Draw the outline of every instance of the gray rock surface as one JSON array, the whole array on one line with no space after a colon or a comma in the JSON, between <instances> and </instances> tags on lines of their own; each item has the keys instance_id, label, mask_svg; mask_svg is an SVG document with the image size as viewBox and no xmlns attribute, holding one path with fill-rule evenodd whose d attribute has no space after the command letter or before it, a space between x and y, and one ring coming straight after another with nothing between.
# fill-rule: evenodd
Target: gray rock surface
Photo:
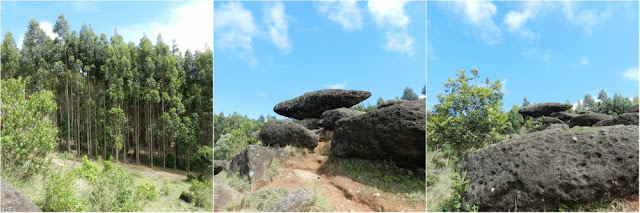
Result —
<instances>
[{"instance_id":1,"label":"gray rock surface","mask_svg":"<svg viewBox=\"0 0 640 213\"><path fill-rule=\"evenodd\" d=\"M42 212L42 210L29 200L25 195L12 185L0 178L1 190L1 195L0 212Z\"/></svg>"},{"instance_id":2,"label":"gray rock surface","mask_svg":"<svg viewBox=\"0 0 640 213\"><path fill-rule=\"evenodd\" d=\"M547 126L553 124L561 124L565 123L561 120L557 118L553 117L541 117L534 121L534 124L541 124Z\"/></svg>"},{"instance_id":3,"label":"gray rock surface","mask_svg":"<svg viewBox=\"0 0 640 213\"><path fill-rule=\"evenodd\" d=\"M581 114L580 114L570 119L568 123L569 127L580 126L590 126L594 125L599 122L604 120L608 120L611 119L611 116L606 114L590 112L586 112Z\"/></svg>"},{"instance_id":4,"label":"gray rock surface","mask_svg":"<svg viewBox=\"0 0 640 213\"><path fill-rule=\"evenodd\" d=\"M386 107L400 103L407 102L407 100L397 99L390 99L392 100L388 100L377 106L378 109Z\"/></svg>"},{"instance_id":5,"label":"gray rock surface","mask_svg":"<svg viewBox=\"0 0 640 213\"><path fill-rule=\"evenodd\" d=\"M312 189L308 187L304 187L304 188L289 192L288 194L281 198L276 201L265 210L265 212L301 212L305 210L305 208L312 204L315 198Z\"/></svg>"},{"instance_id":6,"label":"gray rock surface","mask_svg":"<svg viewBox=\"0 0 640 213\"><path fill-rule=\"evenodd\" d=\"M223 209L227 203L236 198L240 195L240 193L234 189L225 184L218 183L214 181L214 211L222 211L222 207Z\"/></svg>"},{"instance_id":7,"label":"gray rock surface","mask_svg":"<svg viewBox=\"0 0 640 213\"><path fill-rule=\"evenodd\" d=\"M569 109L573 106L571 105L550 102L548 103L542 103L523 107L519 109L519 113L525 115L533 117L548 116L552 114L550 113L564 111Z\"/></svg>"},{"instance_id":8,"label":"gray rock surface","mask_svg":"<svg viewBox=\"0 0 640 213\"><path fill-rule=\"evenodd\" d=\"M550 114L549 117L554 117L559 119L565 122L567 122L572 118L576 116L577 116L577 114L573 114L564 112L554 112Z\"/></svg>"},{"instance_id":9,"label":"gray rock surface","mask_svg":"<svg viewBox=\"0 0 640 213\"><path fill-rule=\"evenodd\" d=\"M626 113L619 115L612 119L605 120L599 121L599 122L594 125L596 126L603 126L624 125L639 125L639 120L638 122L639 117L639 113L635 112L637 113Z\"/></svg>"},{"instance_id":10,"label":"gray rock surface","mask_svg":"<svg viewBox=\"0 0 640 213\"><path fill-rule=\"evenodd\" d=\"M568 130L569 128L569 126L565 124L553 124L549 125L546 129L548 130L553 129L557 129Z\"/></svg>"},{"instance_id":11,"label":"gray rock surface","mask_svg":"<svg viewBox=\"0 0 640 213\"><path fill-rule=\"evenodd\" d=\"M344 118L348 118L365 114L365 112L364 112L349 108L337 108L339 109L328 110L322 113L321 118L321 119L318 123L318 125L324 128L329 130L333 130L335 127L335 123L339 120Z\"/></svg>"},{"instance_id":12,"label":"gray rock surface","mask_svg":"<svg viewBox=\"0 0 640 213\"><path fill-rule=\"evenodd\" d=\"M302 125L306 128L310 130L315 130L320 128L317 124L320 119L316 118L306 118L300 121L301 126Z\"/></svg>"},{"instance_id":13,"label":"gray rock surface","mask_svg":"<svg viewBox=\"0 0 640 213\"><path fill-rule=\"evenodd\" d=\"M220 160L214 160L214 175L216 175L221 172L229 169L229 163L228 161Z\"/></svg>"},{"instance_id":14,"label":"gray rock surface","mask_svg":"<svg viewBox=\"0 0 640 213\"><path fill-rule=\"evenodd\" d=\"M298 97L279 103L274 107L274 111L280 115L301 120L305 118L320 118L320 117L324 111L344 107L350 107L359 103L365 100L371 96L371 93L367 91L335 89L326 89L312 92L308 92Z\"/></svg>"},{"instance_id":15,"label":"gray rock surface","mask_svg":"<svg viewBox=\"0 0 640 213\"><path fill-rule=\"evenodd\" d=\"M278 120L274 119L269 121L264 125L260 131L259 137L262 142L267 145L273 146L274 145L278 145L282 147L289 145L300 147L305 147L311 149L311 150L316 147L319 139L317 135L311 131L300 124L291 121L285 120Z\"/></svg>"},{"instance_id":16,"label":"gray rock surface","mask_svg":"<svg viewBox=\"0 0 640 213\"><path fill-rule=\"evenodd\" d=\"M531 133L497 143L470 153L467 162L465 179L469 180L468 188L463 205L478 205L481 211L514 211L517 204L517 211L537 211L557 209L560 204L572 205L580 203L585 204L608 198L607 196L627 196L638 193L638 126L618 126L590 128L578 131L572 130L554 129Z\"/></svg>"},{"instance_id":17,"label":"gray rock surface","mask_svg":"<svg viewBox=\"0 0 640 213\"><path fill-rule=\"evenodd\" d=\"M425 168L425 160L426 146L425 135L426 125L425 121L426 117L426 105L424 100L417 100L398 104L374 110L363 115L339 120L336 124L331 145L330 154L338 157L368 159L373 160L383 160L381 159L393 160L398 166Z\"/></svg>"},{"instance_id":18,"label":"gray rock surface","mask_svg":"<svg viewBox=\"0 0 640 213\"><path fill-rule=\"evenodd\" d=\"M639 111L639 105L633 105L625 109L624 113L638 113Z\"/></svg>"},{"instance_id":19,"label":"gray rock surface","mask_svg":"<svg viewBox=\"0 0 640 213\"><path fill-rule=\"evenodd\" d=\"M263 186L271 181L270 177L268 177L265 174L268 168L270 167L275 155L274 151L262 146L254 145L249 145L244 151L234 157L230 163L228 175L230 177L235 174L241 176L248 177L249 181L250 181L252 190L257 189Z\"/></svg>"}]
</instances>

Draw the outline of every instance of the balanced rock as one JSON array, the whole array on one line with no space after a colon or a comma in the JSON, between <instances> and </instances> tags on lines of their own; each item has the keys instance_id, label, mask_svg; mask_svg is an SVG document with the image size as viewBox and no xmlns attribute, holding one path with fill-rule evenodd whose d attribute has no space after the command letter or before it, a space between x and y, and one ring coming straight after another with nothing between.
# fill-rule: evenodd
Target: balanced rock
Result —
<instances>
[{"instance_id":1,"label":"balanced rock","mask_svg":"<svg viewBox=\"0 0 640 213\"><path fill-rule=\"evenodd\" d=\"M229 162L228 161L220 160L214 160L214 175L216 175L221 172L227 170L228 170L229 166Z\"/></svg>"},{"instance_id":2,"label":"balanced rock","mask_svg":"<svg viewBox=\"0 0 640 213\"><path fill-rule=\"evenodd\" d=\"M274 157L275 153L271 150L262 146L254 145L249 145L244 151L234 157L230 163L228 177L235 175L248 177L251 185L251 189L257 189L263 186L271 181L270 177L265 174L269 167L270 167Z\"/></svg>"},{"instance_id":3,"label":"balanced rock","mask_svg":"<svg viewBox=\"0 0 640 213\"><path fill-rule=\"evenodd\" d=\"M627 107L624 112L625 113L638 113L639 111L639 105L633 105L628 107Z\"/></svg>"},{"instance_id":4,"label":"balanced rock","mask_svg":"<svg viewBox=\"0 0 640 213\"><path fill-rule=\"evenodd\" d=\"M1 179L0 178L1 190L1 195L0 212L42 212L42 210L34 204L21 192L16 188L9 183Z\"/></svg>"},{"instance_id":5,"label":"balanced rock","mask_svg":"<svg viewBox=\"0 0 640 213\"><path fill-rule=\"evenodd\" d=\"M618 116L612 119L599 121L599 122L594 125L597 126L603 126L624 125L639 125L639 113L635 112L637 113L625 113Z\"/></svg>"},{"instance_id":6,"label":"balanced rock","mask_svg":"<svg viewBox=\"0 0 640 213\"><path fill-rule=\"evenodd\" d=\"M335 123L339 120L344 118L348 118L365 114L365 112L364 112L349 108L337 108L339 109L328 110L322 113L320 122L318 120L318 125L325 128L326 129L333 130L335 127Z\"/></svg>"},{"instance_id":7,"label":"balanced rock","mask_svg":"<svg viewBox=\"0 0 640 213\"><path fill-rule=\"evenodd\" d=\"M282 147L289 145L300 147L305 147L311 149L311 150L317 146L318 140L318 136L311 131L300 124L285 120L278 120L274 119L269 121L264 125L260 131L259 137L262 142L268 145L278 145Z\"/></svg>"},{"instance_id":8,"label":"balanced rock","mask_svg":"<svg viewBox=\"0 0 640 213\"><path fill-rule=\"evenodd\" d=\"M548 116L552 114L550 113L564 111L569 109L573 106L572 105L557 103L549 102L551 103L542 103L528 106L520 108L518 112L521 114L533 117Z\"/></svg>"},{"instance_id":9,"label":"balanced rock","mask_svg":"<svg viewBox=\"0 0 640 213\"><path fill-rule=\"evenodd\" d=\"M340 157L379 160L385 159L392 160L399 166L414 167L425 168L425 156L426 104L424 100L417 100L393 105L388 107L377 109L362 115L339 120L336 125L330 150L330 154Z\"/></svg>"},{"instance_id":10,"label":"balanced rock","mask_svg":"<svg viewBox=\"0 0 640 213\"><path fill-rule=\"evenodd\" d=\"M386 101L377 106L378 109L386 107L400 103L407 102L407 100L397 99L392 99L387 101Z\"/></svg>"},{"instance_id":11,"label":"balanced rock","mask_svg":"<svg viewBox=\"0 0 640 213\"><path fill-rule=\"evenodd\" d=\"M301 212L305 210L305 208L312 204L314 199L314 195L312 189L308 187L303 187L305 188L300 189L290 192L286 195L276 201L265 210L265 212Z\"/></svg>"},{"instance_id":12,"label":"balanced rock","mask_svg":"<svg viewBox=\"0 0 640 213\"><path fill-rule=\"evenodd\" d=\"M592 112L585 112L582 114L580 114L570 119L568 123L570 127L579 126L591 126L601 121L611 119L611 116L605 114Z\"/></svg>"},{"instance_id":13,"label":"balanced rock","mask_svg":"<svg viewBox=\"0 0 640 213\"><path fill-rule=\"evenodd\" d=\"M300 121L301 126L302 125L309 130L314 130L319 129L319 128L317 124L320 119L314 118L306 118Z\"/></svg>"},{"instance_id":14,"label":"balanced rock","mask_svg":"<svg viewBox=\"0 0 640 213\"><path fill-rule=\"evenodd\" d=\"M569 131L561 129L553 129L527 134L479 149L469 154L466 166L467 173L465 177L469 182L463 205L478 206L480 211L515 211L516 205L518 211L538 211L555 209L562 204L585 204L608 198L607 195L626 196L638 194L638 126L623 126L619 125L578 131Z\"/></svg>"},{"instance_id":15,"label":"balanced rock","mask_svg":"<svg viewBox=\"0 0 640 213\"><path fill-rule=\"evenodd\" d=\"M326 89L307 93L306 93L298 97L279 103L274 107L274 111L280 115L301 120L305 118L320 118L323 112L327 110L343 107L350 107L357 104L370 97L371 93L367 91L335 89Z\"/></svg>"},{"instance_id":16,"label":"balanced rock","mask_svg":"<svg viewBox=\"0 0 640 213\"><path fill-rule=\"evenodd\" d=\"M578 115L576 114L569 113L563 112L553 112L547 117L554 117L559 119L565 122L567 122L572 118Z\"/></svg>"}]
</instances>

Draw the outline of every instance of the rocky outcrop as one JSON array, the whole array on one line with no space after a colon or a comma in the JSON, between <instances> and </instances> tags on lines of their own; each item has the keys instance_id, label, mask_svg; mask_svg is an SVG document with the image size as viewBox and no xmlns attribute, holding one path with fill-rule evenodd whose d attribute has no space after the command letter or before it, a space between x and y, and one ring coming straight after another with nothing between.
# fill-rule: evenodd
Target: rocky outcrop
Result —
<instances>
[{"instance_id":1,"label":"rocky outcrop","mask_svg":"<svg viewBox=\"0 0 640 213\"><path fill-rule=\"evenodd\" d=\"M265 210L265 212L300 212L304 211L306 207L310 206L313 202L315 198L312 189L308 187L304 187L304 188L293 191L281 198L276 201Z\"/></svg>"},{"instance_id":2,"label":"rocky outcrop","mask_svg":"<svg viewBox=\"0 0 640 213\"><path fill-rule=\"evenodd\" d=\"M214 211L220 211L224 210L222 208L228 203L232 200L238 197L240 194L239 192L225 184L218 183L214 181Z\"/></svg>"},{"instance_id":3,"label":"rocky outcrop","mask_svg":"<svg viewBox=\"0 0 640 213\"><path fill-rule=\"evenodd\" d=\"M274 111L280 115L301 120L305 118L320 118L320 117L324 111L344 107L350 107L357 104L370 97L371 93L367 91L334 89L326 89L307 93L306 93L298 97L279 103L274 107Z\"/></svg>"},{"instance_id":4,"label":"rocky outcrop","mask_svg":"<svg viewBox=\"0 0 640 213\"><path fill-rule=\"evenodd\" d=\"M220 160L215 160L214 163L214 175L216 175L221 172L229 169L229 163L228 161Z\"/></svg>"},{"instance_id":5,"label":"rocky outcrop","mask_svg":"<svg viewBox=\"0 0 640 213\"><path fill-rule=\"evenodd\" d=\"M528 116L534 117L547 116L551 115L551 113L564 111L569 109L573 106L572 105L557 103L549 102L551 103L542 103L528 106L520 108L518 112L521 114Z\"/></svg>"},{"instance_id":6,"label":"rocky outcrop","mask_svg":"<svg viewBox=\"0 0 640 213\"><path fill-rule=\"evenodd\" d=\"M271 181L270 177L265 174L267 170L271 165L275 154L274 151L264 147L256 145L249 145L244 151L234 157L230 163L228 176L236 175L243 176L248 178L251 184L251 189L257 189L263 186Z\"/></svg>"},{"instance_id":7,"label":"rocky outcrop","mask_svg":"<svg viewBox=\"0 0 640 213\"><path fill-rule=\"evenodd\" d=\"M611 116L605 114L592 112L585 112L582 114L580 114L570 119L568 123L570 127L579 126L591 126L601 121L611 119Z\"/></svg>"},{"instance_id":8,"label":"rocky outcrop","mask_svg":"<svg viewBox=\"0 0 640 213\"><path fill-rule=\"evenodd\" d=\"M386 107L400 103L408 102L406 101L408 100L396 99L393 99L386 101L377 106L378 109Z\"/></svg>"},{"instance_id":9,"label":"rocky outcrop","mask_svg":"<svg viewBox=\"0 0 640 213\"><path fill-rule=\"evenodd\" d=\"M267 145L278 145L282 147L289 145L300 147L305 147L311 149L311 150L317 146L318 140L318 136L311 131L300 124L285 120L278 120L274 119L269 121L264 125L260 131L259 137L262 142Z\"/></svg>"},{"instance_id":10,"label":"rocky outcrop","mask_svg":"<svg viewBox=\"0 0 640 213\"><path fill-rule=\"evenodd\" d=\"M302 125L306 128L310 130L314 130L319 129L319 128L317 124L320 119L314 118L306 118L300 121L301 126Z\"/></svg>"},{"instance_id":11,"label":"rocky outcrop","mask_svg":"<svg viewBox=\"0 0 640 213\"><path fill-rule=\"evenodd\" d=\"M519 137L506 140L475 151L469 154L467 162L465 179L469 180L468 187L463 205L477 205L481 211L514 211L516 206L518 211L538 211L555 209L561 204L570 205L580 203L589 203L613 196L626 196L638 193L638 126L618 126L574 130L552 129L523 135Z\"/></svg>"},{"instance_id":12,"label":"rocky outcrop","mask_svg":"<svg viewBox=\"0 0 640 213\"><path fill-rule=\"evenodd\" d=\"M552 124L545 128L548 130L553 129L569 130L569 126L565 124Z\"/></svg>"},{"instance_id":13,"label":"rocky outcrop","mask_svg":"<svg viewBox=\"0 0 640 213\"><path fill-rule=\"evenodd\" d=\"M16 188L9 183L1 179L0 178L1 190L1 195L0 212L42 212L42 210L34 204L21 192Z\"/></svg>"},{"instance_id":14,"label":"rocky outcrop","mask_svg":"<svg viewBox=\"0 0 640 213\"><path fill-rule=\"evenodd\" d=\"M553 117L542 117L534 121L534 124L539 124L547 126L553 124L561 124L565 123L561 120L557 118Z\"/></svg>"},{"instance_id":15,"label":"rocky outcrop","mask_svg":"<svg viewBox=\"0 0 640 213\"><path fill-rule=\"evenodd\" d=\"M374 110L362 115L340 120L336 123L336 127L331 144L330 154L339 157L379 160L385 159L392 160L400 166L425 168L425 161L426 145L425 136L426 124L425 120L426 114L426 104L424 100L416 100L398 104Z\"/></svg>"},{"instance_id":16,"label":"rocky outcrop","mask_svg":"<svg viewBox=\"0 0 640 213\"><path fill-rule=\"evenodd\" d=\"M627 107L624 112L625 113L638 113L639 111L639 105L633 105L628 107Z\"/></svg>"},{"instance_id":17,"label":"rocky outcrop","mask_svg":"<svg viewBox=\"0 0 640 213\"><path fill-rule=\"evenodd\" d=\"M564 112L554 112L550 114L549 117L554 117L560 119L562 121L567 122L572 118L576 116L577 116L577 114L573 114Z\"/></svg>"},{"instance_id":18,"label":"rocky outcrop","mask_svg":"<svg viewBox=\"0 0 640 213\"><path fill-rule=\"evenodd\" d=\"M639 125L639 120L638 122L639 117L639 113L635 112L637 113L625 113L618 116L612 119L604 120L600 121L593 126L603 126L624 125Z\"/></svg>"},{"instance_id":19,"label":"rocky outcrop","mask_svg":"<svg viewBox=\"0 0 640 213\"><path fill-rule=\"evenodd\" d=\"M335 123L339 120L344 118L348 118L365 114L365 112L364 112L349 108L337 108L339 109L328 110L322 113L321 118L321 119L318 123L318 125L326 129L333 130L335 127Z\"/></svg>"}]
</instances>

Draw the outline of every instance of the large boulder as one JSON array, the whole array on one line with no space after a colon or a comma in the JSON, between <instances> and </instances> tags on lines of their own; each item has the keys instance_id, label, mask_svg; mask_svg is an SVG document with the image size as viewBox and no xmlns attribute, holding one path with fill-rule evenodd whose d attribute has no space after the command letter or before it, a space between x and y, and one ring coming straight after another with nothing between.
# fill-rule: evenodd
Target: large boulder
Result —
<instances>
[{"instance_id":1,"label":"large boulder","mask_svg":"<svg viewBox=\"0 0 640 213\"><path fill-rule=\"evenodd\" d=\"M326 89L307 93L306 93L298 97L279 103L274 107L274 111L280 115L301 120L305 118L319 118L324 111L344 107L350 107L357 104L370 97L371 93L367 91L335 89Z\"/></svg>"},{"instance_id":2,"label":"large boulder","mask_svg":"<svg viewBox=\"0 0 640 213\"><path fill-rule=\"evenodd\" d=\"M275 152L262 146L254 145L249 145L244 151L234 157L230 163L228 176L230 177L234 175L248 177L251 184L251 189L257 189L272 181L270 176L265 175L274 158Z\"/></svg>"},{"instance_id":3,"label":"large boulder","mask_svg":"<svg viewBox=\"0 0 640 213\"><path fill-rule=\"evenodd\" d=\"M638 193L638 126L612 126L608 127L593 128L577 131L571 130L553 129L527 134L497 143L470 153L466 165L466 178L469 182L463 205L478 206L480 211L515 211L516 205L518 211L538 211L555 209L561 204L570 205L591 203L598 200L607 199L609 195L626 197Z\"/></svg>"},{"instance_id":4,"label":"large boulder","mask_svg":"<svg viewBox=\"0 0 640 213\"><path fill-rule=\"evenodd\" d=\"M336 124L330 150L330 154L338 157L368 159L377 160L388 159L393 160L398 166L425 168L425 161L426 145L425 136L426 124L425 120L426 114L426 104L424 100L417 100L398 104L374 110L362 115L340 120Z\"/></svg>"},{"instance_id":5,"label":"large boulder","mask_svg":"<svg viewBox=\"0 0 640 213\"><path fill-rule=\"evenodd\" d=\"M215 160L214 163L214 175L216 175L221 172L227 170L228 170L229 166L229 162L228 161L220 160Z\"/></svg>"},{"instance_id":6,"label":"large boulder","mask_svg":"<svg viewBox=\"0 0 640 213\"><path fill-rule=\"evenodd\" d=\"M564 111L569 109L573 106L572 105L557 103L550 102L548 103L542 103L528 106L520 108L518 112L521 114L528 116L534 117L547 116L551 115L551 113Z\"/></svg>"},{"instance_id":7,"label":"large boulder","mask_svg":"<svg viewBox=\"0 0 640 213\"><path fill-rule=\"evenodd\" d=\"M633 105L628 107L627 107L624 112L625 113L638 113L639 111L639 105Z\"/></svg>"},{"instance_id":8,"label":"large boulder","mask_svg":"<svg viewBox=\"0 0 640 213\"><path fill-rule=\"evenodd\" d=\"M0 178L1 190L1 195L0 212L42 212L42 210L34 204L22 193L16 188L9 183L1 179Z\"/></svg>"},{"instance_id":9,"label":"large boulder","mask_svg":"<svg viewBox=\"0 0 640 213\"><path fill-rule=\"evenodd\" d=\"M576 114L569 113L563 112L553 112L547 117L554 117L559 119L565 122L567 122L572 118L578 115Z\"/></svg>"},{"instance_id":10,"label":"large boulder","mask_svg":"<svg viewBox=\"0 0 640 213\"><path fill-rule=\"evenodd\" d=\"M639 125L639 113L635 112L637 113L625 113L618 116L612 119L604 120L600 121L594 125L597 126L603 126L624 125Z\"/></svg>"},{"instance_id":11,"label":"large boulder","mask_svg":"<svg viewBox=\"0 0 640 213\"><path fill-rule=\"evenodd\" d=\"M611 116L606 114L591 112L586 112L582 114L580 114L570 119L568 123L570 127L579 126L591 126L601 121L611 119Z\"/></svg>"},{"instance_id":12,"label":"large boulder","mask_svg":"<svg viewBox=\"0 0 640 213\"><path fill-rule=\"evenodd\" d=\"M392 99L387 101L386 101L377 106L378 109L386 107L400 103L407 102L407 100L397 99Z\"/></svg>"},{"instance_id":13,"label":"large boulder","mask_svg":"<svg viewBox=\"0 0 640 213\"><path fill-rule=\"evenodd\" d=\"M279 145L282 147L289 145L300 147L305 147L311 149L311 150L317 146L318 140L318 136L311 131L300 124L295 123L291 121L283 120L278 120L274 119L269 121L264 125L260 131L259 137L262 142L268 145Z\"/></svg>"},{"instance_id":14,"label":"large boulder","mask_svg":"<svg viewBox=\"0 0 640 213\"><path fill-rule=\"evenodd\" d=\"M300 121L301 126L302 125L306 128L310 130L314 130L319 129L318 125L317 124L320 119L316 118L306 118Z\"/></svg>"},{"instance_id":15,"label":"large boulder","mask_svg":"<svg viewBox=\"0 0 640 213\"><path fill-rule=\"evenodd\" d=\"M304 187L304 188L293 191L281 198L276 201L265 210L265 212L300 212L304 211L306 207L310 206L313 202L315 198L314 199L314 194L312 189L308 187Z\"/></svg>"},{"instance_id":16,"label":"large boulder","mask_svg":"<svg viewBox=\"0 0 640 213\"><path fill-rule=\"evenodd\" d=\"M318 125L325 128L326 129L333 130L335 127L335 123L339 120L344 118L348 118L365 114L365 112L364 112L349 108L337 108L339 109L328 110L322 113L320 122L318 120Z\"/></svg>"}]
</instances>

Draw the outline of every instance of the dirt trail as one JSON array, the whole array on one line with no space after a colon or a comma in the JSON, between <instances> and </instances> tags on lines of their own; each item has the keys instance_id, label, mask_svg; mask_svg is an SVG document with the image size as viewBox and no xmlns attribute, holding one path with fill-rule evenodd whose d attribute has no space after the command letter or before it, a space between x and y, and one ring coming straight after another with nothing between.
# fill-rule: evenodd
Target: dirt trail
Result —
<instances>
[{"instance_id":1,"label":"dirt trail","mask_svg":"<svg viewBox=\"0 0 640 213\"><path fill-rule=\"evenodd\" d=\"M328 157L315 153L311 153L303 156L292 156L288 158L280 164L279 172L277 176L273 178L273 181L257 190L280 188L285 188L289 190L293 190L305 187L310 187L320 191L324 195L327 202L333 209L333 211L344 212L356 212L389 211L425 211L420 209L408 207L402 204L401 199L396 195L375 189L342 175L328 174L324 173L323 169ZM323 146L322 141L318 146Z\"/></svg>"},{"instance_id":2,"label":"dirt trail","mask_svg":"<svg viewBox=\"0 0 640 213\"><path fill-rule=\"evenodd\" d=\"M179 170L175 170L167 168L157 167L152 168L147 166L141 165L118 163L117 165L131 171L136 171L140 172L143 176L150 177L165 177L173 179L186 179L187 172ZM79 159L73 159L75 158L64 160L60 158L58 153L53 153L51 157L52 157L52 163L56 165L62 166L64 168L71 168L82 165L82 161Z\"/></svg>"}]
</instances>

